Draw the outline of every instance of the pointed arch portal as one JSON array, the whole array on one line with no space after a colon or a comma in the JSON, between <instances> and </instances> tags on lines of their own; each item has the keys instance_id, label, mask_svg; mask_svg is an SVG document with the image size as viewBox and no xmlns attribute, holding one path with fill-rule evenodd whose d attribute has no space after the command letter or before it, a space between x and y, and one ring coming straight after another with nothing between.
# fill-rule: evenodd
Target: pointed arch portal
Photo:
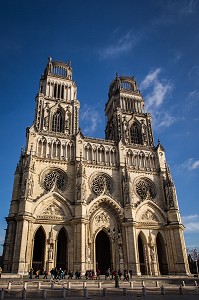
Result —
<instances>
[{"instance_id":1,"label":"pointed arch portal","mask_svg":"<svg viewBox=\"0 0 199 300\"><path fill-rule=\"evenodd\" d=\"M68 249L67 236L66 232L64 228L62 228L59 233L58 235L57 246L57 254L56 267L58 268L62 268L62 270L64 270L68 271Z\"/></svg>"},{"instance_id":2,"label":"pointed arch portal","mask_svg":"<svg viewBox=\"0 0 199 300\"><path fill-rule=\"evenodd\" d=\"M168 275L168 267L166 253L165 245L164 240L161 234L162 233L158 233L156 238L157 252L158 256L159 270L161 275Z\"/></svg>"},{"instance_id":3,"label":"pointed arch portal","mask_svg":"<svg viewBox=\"0 0 199 300\"><path fill-rule=\"evenodd\" d=\"M45 234L42 228L40 226L35 235L34 241L33 256L32 267L34 271L40 270L41 271L43 270L44 266L44 258L45 240Z\"/></svg>"},{"instance_id":4,"label":"pointed arch portal","mask_svg":"<svg viewBox=\"0 0 199 300\"><path fill-rule=\"evenodd\" d=\"M142 239L139 233L138 240L138 247L139 255L140 269L141 275L146 275L146 271L145 258L144 247Z\"/></svg>"},{"instance_id":5,"label":"pointed arch portal","mask_svg":"<svg viewBox=\"0 0 199 300\"><path fill-rule=\"evenodd\" d=\"M112 266L111 260L110 241L108 236L105 231L102 230L97 234L96 239L95 247L96 251L96 270L99 269L101 273L101 274L105 274L105 271Z\"/></svg>"}]
</instances>

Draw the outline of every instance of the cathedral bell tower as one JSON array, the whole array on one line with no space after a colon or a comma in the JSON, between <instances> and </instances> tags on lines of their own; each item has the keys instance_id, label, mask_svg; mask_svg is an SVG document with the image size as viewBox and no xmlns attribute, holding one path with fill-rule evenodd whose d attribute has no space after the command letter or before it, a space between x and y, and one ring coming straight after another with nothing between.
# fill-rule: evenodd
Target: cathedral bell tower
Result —
<instances>
[{"instance_id":1,"label":"cathedral bell tower","mask_svg":"<svg viewBox=\"0 0 199 300\"><path fill-rule=\"evenodd\" d=\"M110 86L108 96L109 98L105 108L105 113L107 117L106 135L106 139L117 141L118 143L121 139L124 144L129 145L133 145L138 144L145 146L154 146L153 136L152 132L151 123L151 118L150 114L144 112L144 101L142 96L138 88L135 78L133 77L121 76L120 78L117 73L115 78L112 82Z\"/></svg>"},{"instance_id":2,"label":"cathedral bell tower","mask_svg":"<svg viewBox=\"0 0 199 300\"><path fill-rule=\"evenodd\" d=\"M74 135L78 132L79 126L79 117L78 119L80 105L78 100L76 99L77 95L77 91L76 82L72 80L72 70L70 62L66 63L58 61L53 61L49 57L48 63L45 69L44 73L41 77L40 81L39 92L36 98L37 105L36 106L36 112L34 124L37 131L43 131L47 133L54 133L58 132L64 135Z\"/></svg>"}]
</instances>

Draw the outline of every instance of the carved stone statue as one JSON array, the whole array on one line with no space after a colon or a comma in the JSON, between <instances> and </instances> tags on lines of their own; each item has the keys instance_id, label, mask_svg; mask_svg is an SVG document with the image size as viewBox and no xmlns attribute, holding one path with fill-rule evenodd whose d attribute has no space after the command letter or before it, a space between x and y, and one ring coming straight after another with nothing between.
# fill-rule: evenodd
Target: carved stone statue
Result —
<instances>
[{"instance_id":1,"label":"carved stone statue","mask_svg":"<svg viewBox=\"0 0 199 300\"><path fill-rule=\"evenodd\" d=\"M53 255L54 251L52 247L50 245L48 252L48 260L53 260Z\"/></svg>"},{"instance_id":2,"label":"carved stone statue","mask_svg":"<svg viewBox=\"0 0 199 300\"><path fill-rule=\"evenodd\" d=\"M119 248L119 260L122 261L123 261L123 253L121 245Z\"/></svg>"}]
</instances>

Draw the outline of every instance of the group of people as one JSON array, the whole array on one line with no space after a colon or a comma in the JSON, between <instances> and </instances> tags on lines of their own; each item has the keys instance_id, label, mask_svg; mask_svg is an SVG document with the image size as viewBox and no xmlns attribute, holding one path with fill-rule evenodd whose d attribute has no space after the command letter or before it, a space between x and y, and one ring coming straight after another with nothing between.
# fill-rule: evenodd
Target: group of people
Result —
<instances>
[{"instance_id":1,"label":"group of people","mask_svg":"<svg viewBox=\"0 0 199 300\"><path fill-rule=\"evenodd\" d=\"M118 272L114 270L112 272L109 267L105 272L105 280L107 280L107 278L111 279L115 279L116 276L118 276L120 281L121 279L122 281L122 276L123 274L123 280L126 281L130 281L128 280L132 279L133 271L131 270L127 270L125 269L123 273L122 272L119 268Z\"/></svg>"},{"instance_id":2,"label":"group of people","mask_svg":"<svg viewBox=\"0 0 199 300\"><path fill-rule=\"evenodd\" d=\"M58 279L58 280L65 279L73 279L73 277L76 279L81 279L82 275L80 271L78 269L73 275L73 271L70 270L68 273L66 270L62 270L62 268L52 268L49 275L51 276L51 280ZM128 281L133 278L132 277L132 273L133 274L132 270L124 270L123 274L120 270L116 271L109 268L105 271L105 280L110 279L115 279L117 275L120 281L121 279L122 281L122 275L124 281ZM29 278L32 279L34 273L34 278L39 279L40 275L43 276L43 279L47 279L48 273L46 270L37 270L36 272L31 268L29 272ZM100 275L101 273L99 269L98 269L95 274L94 270L86 270L85 275L82 277L86 279L100 279Z\"/></svg>"}]
</instances>

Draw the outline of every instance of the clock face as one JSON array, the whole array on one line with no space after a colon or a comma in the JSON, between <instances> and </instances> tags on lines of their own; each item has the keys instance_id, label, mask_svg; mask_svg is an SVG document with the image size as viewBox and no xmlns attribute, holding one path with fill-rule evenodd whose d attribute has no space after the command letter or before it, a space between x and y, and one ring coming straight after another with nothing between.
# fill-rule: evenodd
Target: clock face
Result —
<instances>
[{"instance_id":1,"label":"clock face","mask_svg":"<svg viewBox=\"0 0 199 300\"><path fill-rule=\"evenodd\" d=\"M43 186L46 191L50 191L53 187L54 186L56 186L59 190L64 191L66 189L68 181L68 178L66 173L60 170L55 169L48 172L45 176L43 182Z\"/></svg>"}]
</instances>

